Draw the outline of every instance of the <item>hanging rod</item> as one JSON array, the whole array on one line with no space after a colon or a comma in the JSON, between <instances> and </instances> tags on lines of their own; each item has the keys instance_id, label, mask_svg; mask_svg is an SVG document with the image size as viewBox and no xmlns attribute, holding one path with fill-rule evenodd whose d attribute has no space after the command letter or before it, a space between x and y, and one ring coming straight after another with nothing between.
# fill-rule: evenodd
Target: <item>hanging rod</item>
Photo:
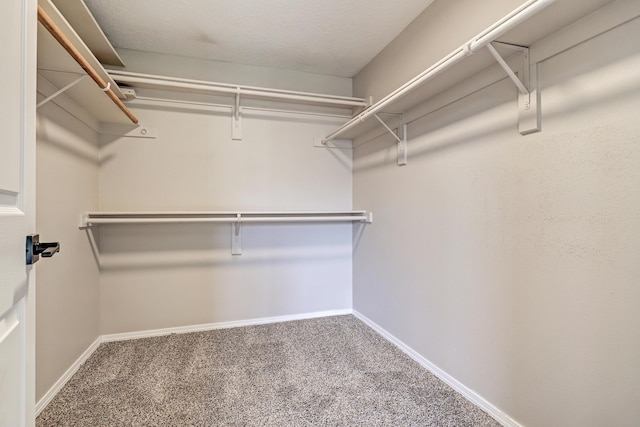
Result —
<instances>
[{"instance_id":1,"label":"hanging rod","mask_svg":"<svg viewBox=\"0 0 640 427\"><path fill-rule=\"evenodd\" d=\"M38 20L71 56L79 64L98 86L134 124L138 124L138 120L134 114L126 107L109 86L87 61L44 10L38 4Z\"/></svg>"},{"instance_id":2,"label":"hanging rod","mask_svg":"<svg viewBox=\"0 0 640 427\"><path fill-rule=\"evenodd\" d=\"M554 0L529 0L466 43L443 58L405 84L394 91L381 100L370 106L337 129L322 140L322 144L326 144L382 110L426 82L459 62L466 57L474 53L541 10L556 1Z\"/></svg>"},{"instance_id":3,"label":"hanging rod","mask_svg":"<svg viewBox=\"0 0 640 427\"><path fill-rule=\"evenodd\" d=\"M87 212L81 216L80 227L84 228L102 224L132 224L157 223L259 223L342 222L372 222L372 213L362 210L354 211L285 211L247 212L112 212Z\"/></svg>"},{"instance_id":4,"label":"hanging rod","mask_svg":"<svg viewBox=\"0 0 640 427\"><path fill-rule=\"evenodd\" d=\"M315 93L283 90L259 87L236 85L198 80L162 76L113 70L107 70L111 77L117 82L135 87L141 87L173 90L206 94L217 94L235 97L237 105L240 96L253 97L313 104L325 106L348 108L355 107L368 107L368 103L365 99L359 98L330 95Z\"/></svg>"},{"instance_id":5,"label":"hanging rod","mask_svg":"<svg viewBox=\"0 0 640 427\"><path fill-rule=\"evenodd\" d=\"M372 212L359 211L296 211L240 212L138 212L134 213L128 212L88 212L82 215L79 228L85 228L91 231L91 227L102 224L146 224L169 223L229 223L231 227L231 255L242 255L242 224L255 223L373 223Z\"/></svg>"},{"instance_id":6,"label":"hanging rod","mask_svg":"<svg viewBox=\"0 0 640 427\"><path fill-rule=\"evenodd\" d=\"M137 96L128 103L135 105L137 103L147 101L152 102L176 104L181 104L191 106L211 107L229 109L233 110L233 106L208 102L189 101L163 98ZM279 109L263 107L240 107L240 111L255 111L299 115L345 119L348 119L352 116L344 114L336 114L312 112L292 110Z\"/></svg>"}]
</instances>

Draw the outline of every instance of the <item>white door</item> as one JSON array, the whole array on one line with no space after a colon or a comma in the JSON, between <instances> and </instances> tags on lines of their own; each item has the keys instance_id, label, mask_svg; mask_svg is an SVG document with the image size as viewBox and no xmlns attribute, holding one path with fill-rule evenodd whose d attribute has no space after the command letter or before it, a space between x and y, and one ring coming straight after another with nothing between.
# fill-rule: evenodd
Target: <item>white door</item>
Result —
<instances>
[{"instance_id":1,"label":"white door","mask_svg":"<svg viewBox=\"0 0 640 427\"><path fill-rule=\"evenodd\" d=\"M0 85L2 92L0 99L0 427L34 426L35 380L34 376L35 324L35 304L34 297L35 273L32 266L25 266L25 237L35 231L35 100L36 36L37 14L35 0L2 1L0 10Z\"/></svg>"}]
</instances>

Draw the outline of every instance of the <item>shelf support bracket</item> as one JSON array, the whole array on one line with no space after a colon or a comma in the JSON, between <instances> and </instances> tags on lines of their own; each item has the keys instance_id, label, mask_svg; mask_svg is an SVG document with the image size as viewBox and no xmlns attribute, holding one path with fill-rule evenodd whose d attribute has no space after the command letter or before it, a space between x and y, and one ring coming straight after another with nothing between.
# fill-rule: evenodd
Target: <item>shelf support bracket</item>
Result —
<instances>
[{"instance_id":1,"label":"shelf support bracket","mask_svg":"<svg viewBox=\"0 0 640 427\"><path fill-rule=\"evenodd\" d=\"M406 166L407 164L408 147L407 142L407 126L406 122L402 127L402 140L397 142L397 162L398 166Z\"/></svg>"},{"instance_id":2,"label":"shelf support bracket","mask_svg":"<svg viewBox=\"0 0 640 427\"><path fill-rule=\"evenodd\" d=\"M516 86L521 94L528 95L529 91L525 84L518 77L502 57L495 48L492 43L488 43L487 48L498 63L504 70ZM528 48L522 48L525 49L528 51ZM506 44L500 44L503 46Z\"/></svg>"},{"instance_id":3,"label":"shelf support bracket","mask_svg":"<svg viewBox=\"0 0 640 427\"><path fill-rule=\"evenodd\" d=\"M403 166L407 165L407 124L402 125L402 138L395 133L378 115L377 113L372 114L383 126L397 141L397 160L398 166ZM400 132L400 128L398 128L398 132Z\"/></svg>"},{"instance_id":4,"label":"shelf support bracket","mask_svg":"<svg viewBox=\"0 0 640 427\"><path fill-rule=\"evenodd\" d=\"M235 104L233 113L232 126L232 140L242 140L242 118L240 108L240 94L241 90L240 87L236 87Z\"/></svg>"},{"instance_id":5,"label":"shelf support bracket","mask_svg":"<svg viewBox=\"0 0 640 427\"><path fill-rule=\"evenodd\" d=\"M232 223L231 229L232 233L231 238L232 242L231 255L242 255L241 240L241 213L237 213L236 221Z\"/></svg>"},{"instance_id":6,"label":"shelf support bracket","mask_svg":"<svg viewBox=\"0 0 640 427\"><path fill-rule=\"evenodd\" d=\"M60 95L84 79L88 75L82 75L68 84L51 95L47 97L36 105L36 109L39 108L59 95Z\"/></svg>"},{"instance_id":7,"label":"shelf support bracket","mask_svg":"<svg viewBox=\"0 0 640 427\"><path fill-rule=\"evenodd\" d=\"M501 66L518 89L519 127L519 132L523 135L540 131L541 127L540 103L538 83L538 63L531 68L529 48L521 46L498 42L493 42L486 45L487 48L497 62ZM495 46L518 51L522 53L522 65L517 71L521 78L516 74L497 51Z\"/></svg>"}]
</instances>

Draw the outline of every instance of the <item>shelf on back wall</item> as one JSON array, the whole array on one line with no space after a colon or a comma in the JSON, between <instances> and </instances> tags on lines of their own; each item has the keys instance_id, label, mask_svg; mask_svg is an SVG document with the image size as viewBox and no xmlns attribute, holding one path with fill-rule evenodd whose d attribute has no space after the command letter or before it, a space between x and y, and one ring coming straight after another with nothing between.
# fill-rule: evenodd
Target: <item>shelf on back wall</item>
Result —
<instances>
[{"instance_id":1,"label":"shelf on back wall","mask_svg":"<svg viewBox=\"0 0 640 427\"><path fill-rule=\"evenodd\" d=\"M159 224L182 223L226 223L231 224L231 255L241 255L242 224L295 223L362 223L369 224L373 222L373 213L362 210L352 210L350 211L273 211L251 212L228 212L212 211L190 212L87 212L82 215L80 221L80 228L89 229L94 226L114 224Z\"/></svg>"}]
</instances>

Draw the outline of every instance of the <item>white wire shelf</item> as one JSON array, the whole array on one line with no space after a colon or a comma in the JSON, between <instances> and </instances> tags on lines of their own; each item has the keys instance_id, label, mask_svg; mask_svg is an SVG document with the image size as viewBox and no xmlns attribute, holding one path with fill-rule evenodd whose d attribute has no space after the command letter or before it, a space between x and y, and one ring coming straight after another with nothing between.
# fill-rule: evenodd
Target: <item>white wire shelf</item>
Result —
<instances>
[{"instance_id":1,"label":"white wire shelf","mask_svg":"<svg viewBox=\"0 0 640 427\"><path fill-rule=\"evenodd\" d=\"M279 211L257 212L213 212L209 211L195 212L87 212L82 215L80 223L81 228L90 229L95 226L114 224L158 224L181 223L226 223L231 224L231 255L242 255L241 234L242 224L253 223L373 223L372 213L364 210L353 210L351 211Z\"/></svg>"},{"instance_id":2,"label":"white wire shelf","mask_svg":"<svg viewBox=\"0 0 640 427\"><path fill-rule=\"evenodd\" d=\"M191 212L87 212L82 215L80 227L89 227L104 224L133 224L156 223L287 223L306 222L310 223L317 222L372 222L372 213L364 210L353 210L351 211L277 211L255 212L199 211Z\"/></svg>"},{"instance_id":3,"label":"white wire shelf","mask_svg":"<svg viewBox=\"0 0 640 427\"><path fill-rule=\"evenodd\" d=\"M317 93L286 90L252 86L230 84L192 79L181 78L115 70L108 70L109 75L117 82L136 88L163 89L183 92L236 97L265 99L276 101L309 104L331 107L350 108L368 106L368 102L362 98L351 97Z\"/></svg>"}]
</instances>

